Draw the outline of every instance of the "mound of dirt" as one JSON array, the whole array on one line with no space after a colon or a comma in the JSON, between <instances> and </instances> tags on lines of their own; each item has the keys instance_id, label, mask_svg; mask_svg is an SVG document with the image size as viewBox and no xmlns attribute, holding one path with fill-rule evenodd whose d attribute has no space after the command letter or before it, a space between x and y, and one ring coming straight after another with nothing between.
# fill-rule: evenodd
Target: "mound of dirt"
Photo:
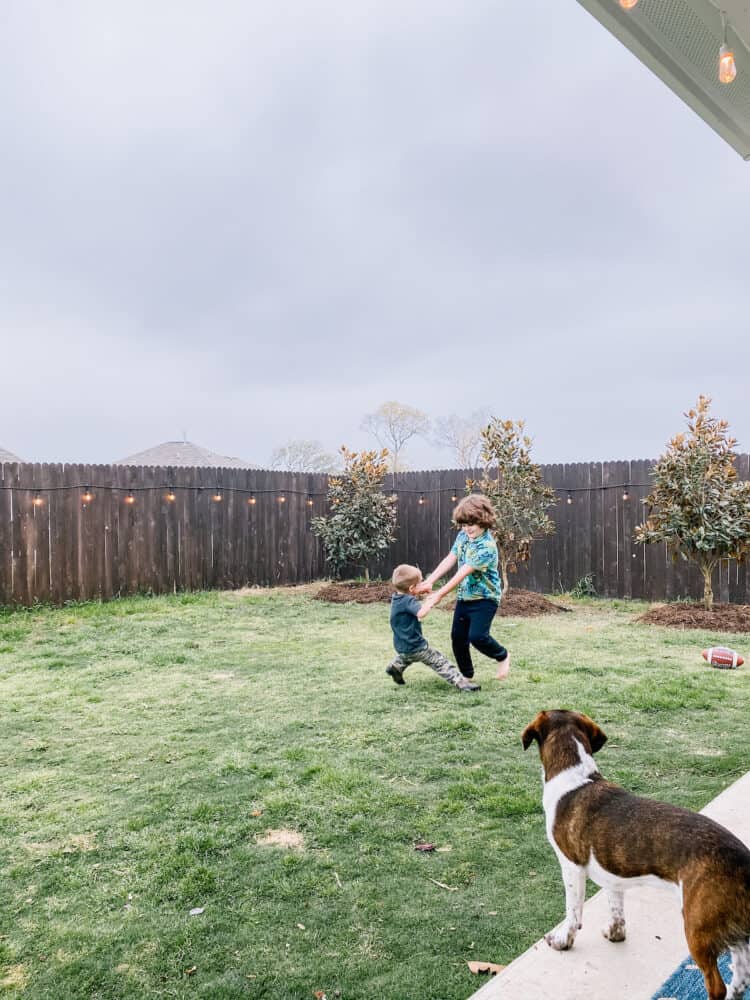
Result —
<instances>
[{"instance_id":1,"label":"mound of dirt","mask_svg":"<svg viewBox=\"0 0 750 1000\"><path fill-rule=\"evenodd\" d=\"M390 601L393 589L390 583L384 582L358 583L354 581L326 585L315 594L315 599L333 603L370 603ZM512 589L503 596L498 614L504 617L531 617L546 614L569 611L570 609L554 603L540 594L520 589ZM449 611L454 602L446 599L439 607Z\"/></svg>"},{"instance_id":2,"label":"mound of dirt","mask_svg":"<svg viewBox=\"0 0 750 1000\"><path fill-rule=\"evenodd\" d=\"M381 582L360 583L354 582L344 582L342 583L332 583L323 587L314 595L314 599L334 603L366 603L389 602L394 591L391 583Z\"/></svg>"},{"instance_id":3,"label":"mound of dirt","mask_svg":"<svg viewBox=\"0 0 750 1000\"><path fill-rule=\"evenodd\" d=\"M532 617L547 614L572 611L571 609L553 602L549 600L540 594L526 590L512 588L503 596L498 614L503 617Z\"/></svg>"},{"instance_id":4,"label":"mound of dirt","mask_svg":"<svg viewBox=\"0 0 750 1000\"><path fill-rule=\"evenodd\" d=\"M720 633L725 632L733 632L750 633L750 605L715 604L710 611L705 609L702 604L681 602L656 606L641 616L637 620L642 622L670 627L686 629L698 629Z\"/></svg>"}]
</instances>

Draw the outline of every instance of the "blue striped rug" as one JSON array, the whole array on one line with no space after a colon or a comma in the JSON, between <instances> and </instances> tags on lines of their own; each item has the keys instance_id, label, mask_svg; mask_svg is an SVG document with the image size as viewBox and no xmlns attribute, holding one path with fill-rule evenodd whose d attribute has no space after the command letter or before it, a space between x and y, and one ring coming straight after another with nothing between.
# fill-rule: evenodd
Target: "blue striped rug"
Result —
<instances>
[{"instance_id":1,"label":"blue striped rug","mask_svg":"<svg viewBox=\"0 0 750 1000\"><path fill-rule=\"evenodd\" d=\"M670 977L654 995L652 1000L706 1000L707 996L704 983L703 975L689 955ZM719 959L719 969L726 984L731 980L730 957L727 951ZM746 997L750 997L750 991L746 991Z\"/></svg>"}]
</instances>

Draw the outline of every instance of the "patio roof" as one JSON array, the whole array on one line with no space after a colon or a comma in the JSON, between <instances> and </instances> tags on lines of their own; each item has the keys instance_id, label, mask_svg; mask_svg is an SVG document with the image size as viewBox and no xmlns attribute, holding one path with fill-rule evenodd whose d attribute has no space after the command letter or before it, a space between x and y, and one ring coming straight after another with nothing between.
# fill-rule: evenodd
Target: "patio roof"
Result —
<instances>
[{"instance_id":1,"label":"patio roof","mask_svg":"<svg viewBox=\"0 0 750 1000\"><path fill-rule=\"evenodd\" d=\"M750 0L723 0L721 8L709 0L636 0L636 6L625 10L617 0L577 0L663 81L746 160L750 159ZM738 73L732 83L723 84L718 81L718 57L723 38L721 10L726 14L727 27L726 40L734 55Z\"/></svg>"}]
</instances>

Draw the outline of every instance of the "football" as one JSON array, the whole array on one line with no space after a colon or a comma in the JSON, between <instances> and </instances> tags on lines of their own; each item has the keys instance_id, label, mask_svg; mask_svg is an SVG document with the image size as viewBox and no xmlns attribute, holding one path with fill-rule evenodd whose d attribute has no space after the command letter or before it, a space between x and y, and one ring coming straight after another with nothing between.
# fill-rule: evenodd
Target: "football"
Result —
<instances>
[{"instance_id":1,"label":"football","mask_svg":"<svg viewBox=\"0 0 750 1000\"><path fill-rule=\"evenodd\" d=\"M736 651L726 647L711 647L702 651L703 658L712 666L721 669L733 669L744 664L744 658Z\"/></svg>"}]
</instances>

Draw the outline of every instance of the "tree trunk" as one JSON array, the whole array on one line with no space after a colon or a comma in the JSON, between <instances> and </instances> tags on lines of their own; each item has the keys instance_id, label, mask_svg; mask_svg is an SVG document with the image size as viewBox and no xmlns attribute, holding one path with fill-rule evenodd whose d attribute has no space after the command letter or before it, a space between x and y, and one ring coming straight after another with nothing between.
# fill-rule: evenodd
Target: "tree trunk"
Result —
<instances>
[{"instance_id":1,"label":"tree trunk","mask_svg":"<svg viewBox=\"0 0 750 1000\"><path fill-rule=\"evenodd\" d=\"M714 561L709 563L701 563L700 566L704 581L704 589L703 602L705 610L711 610L713 606L712 573L715 565Z\"/></svg>"},{"instance_id":2,"label":"tree trunk","mask_svg":"<svg viewBox=\"0 0 750 1000\"><path fill-rule=\"evenodd\" d=\"M502 583L502 587L503 593L507 593L509 589L508 572L508 559L501 556L499 560Z\"/></svg>"},{"instance_id":3,"label":"tree trunk","mask_svg":"<svg viewBox=\"0 0 750 1000\"><path fill-rule=\"evenodd\" d=\"M364 573L365 580L368 584L370 581L369 567L365 566Z\"/></svg>"}]
</instances>

